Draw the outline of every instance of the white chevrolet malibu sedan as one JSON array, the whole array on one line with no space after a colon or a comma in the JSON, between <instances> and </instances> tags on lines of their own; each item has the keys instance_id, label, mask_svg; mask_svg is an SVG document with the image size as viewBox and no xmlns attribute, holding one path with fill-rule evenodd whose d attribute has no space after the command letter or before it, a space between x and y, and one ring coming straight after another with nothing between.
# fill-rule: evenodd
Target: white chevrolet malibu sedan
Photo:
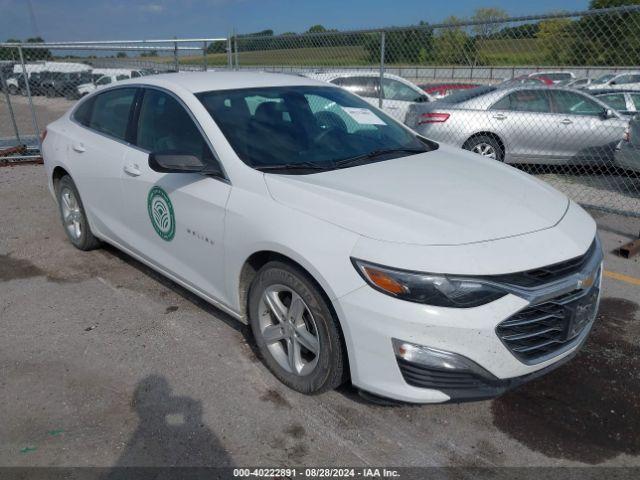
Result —
<instances>
[{"instance_id":1,"label":"white chevrolet malibu sedan","mask_svg":"<svg viewBox=\"0 0 640 480\"><path fill-rule=\"evenodd\" d=\"M408 402L442 402L488 398L545 373L572 357L584 342L595 320L600 294L602 255L594 221L579 206L537 179L501 163L420 137L365 101L339 87L300 76L261 73L215 72L171 74L128 80L90 94L46 130L43 151L50 190L55 196L68 239L79 249L88 250L108 242L248 325L266 366L283 383L299 392L318 393L349 381L366 393Z\"/></svg>"}]
</instances>

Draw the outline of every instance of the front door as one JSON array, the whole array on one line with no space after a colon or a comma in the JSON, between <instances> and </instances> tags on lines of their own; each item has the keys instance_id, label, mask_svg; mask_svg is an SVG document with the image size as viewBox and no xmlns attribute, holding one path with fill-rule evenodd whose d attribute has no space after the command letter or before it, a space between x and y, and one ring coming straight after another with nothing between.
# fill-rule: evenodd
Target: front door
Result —
<instances>
[{"instance_id":1,"label":"front door","mask_svg":"<svg viewBox=\"0 0 640 480\"><path fill-rule=\"evenodd\" d=\"M554 123L557 133L555 144L555 148L562 157L569 163L590 163L605 166L612 164L616 147L623 138L626 122L617 118L605 118L604 113L606 108L602 105L588 97L579 93L565 90L551 90L550 94L553 100L556 113Z\"/></svg>"},{"instance_id":2,"label":"front door","mask_svg":"<svg viewBox=\"0 0 640 480\"><path fill-rule=\"evenodd\" d=\"M136 148L130 148L126 154L122 171L122 182L128 225L126 243L148 261L212 298L221 300L226 297L224 286L223 240L226 204L231 188L227 181L193 173L162 173L154 171L148 165L149 152L170 152L195 155L205 162L216 162L210 149L195 121L181 101L168 92L153 88L146 88L141 101L135 141Z\"/></svg>"}]
</instances>

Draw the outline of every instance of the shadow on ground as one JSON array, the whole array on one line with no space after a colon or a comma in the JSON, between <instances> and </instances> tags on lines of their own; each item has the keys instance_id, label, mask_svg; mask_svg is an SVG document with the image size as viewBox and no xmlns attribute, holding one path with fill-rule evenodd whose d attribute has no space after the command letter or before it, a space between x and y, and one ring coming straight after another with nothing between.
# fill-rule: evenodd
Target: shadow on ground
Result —
<instances>
[{"instance_id":1,"label":"shadow on ground","mask_svg":"<svg viewBox=\"0 0 640 480\"><path fill-rule=\"evenodd\" d=\"M112 469L104 475L103 480L118 480L133 478L169 478L170 470L156 467L232 467L233 461L215 435L204 422L202 416L202 403L188 396L174 396L167 381L163 376L151 375L144 378L137 386L130 404L139 417L139 424L127 443L124 451ZM130 469L125 467L151 467L148 472L140 469ZM207 478L216 478L214 472L209 471ZM190 474L200 473L208 474L195 468ZM191 475L186 475L190 478L201 478Z\"/></svg>"}]
</instances>

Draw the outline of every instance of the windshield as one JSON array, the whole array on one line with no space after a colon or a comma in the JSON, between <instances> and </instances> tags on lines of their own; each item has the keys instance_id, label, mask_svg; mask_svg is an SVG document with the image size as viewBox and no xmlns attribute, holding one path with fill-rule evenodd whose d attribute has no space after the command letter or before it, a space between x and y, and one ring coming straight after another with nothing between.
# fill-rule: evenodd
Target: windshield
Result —
<instances>
[{"instance_id":1,"label":"windshield","mask_svg":"<svg viewBox=\"0 0 640 480\"><path fill-rule=\"evenodd\" d=\"M604 75L593 81L594 84L603 84L607 82L613 78L615 76L611 74L607 75Z\"/></svg>"},{"instance_id":2,"label":"windshield","mask_svg":"<svg viewBox=\"0 0 640 480\"><path fill-rule=\"evenodd\" d=\"M306 168L314 170L325 170L347 166L351 159L356 164L398 157L430 150L438 146L421 140L382 112L374 111L366 101L342 89L333 87L296 86L242 89L205 92L196 95L208 111L240 158L252 168L263 169L302 170Z\"/></svg>"}]
</instances>

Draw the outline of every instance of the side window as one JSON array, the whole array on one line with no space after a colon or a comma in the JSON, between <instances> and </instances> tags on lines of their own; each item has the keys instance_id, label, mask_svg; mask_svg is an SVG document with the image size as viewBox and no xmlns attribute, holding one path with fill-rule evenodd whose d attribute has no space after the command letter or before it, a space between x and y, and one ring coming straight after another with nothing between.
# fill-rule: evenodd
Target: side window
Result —
<instances>
[{"instance_id":1,"label":"side window","mask_svg":"<svg viewBox=\"0 0 640 480\"><path fill-rule=\"evenodd\" d=\"M378 97L378 93L379 79L376 77L343 77L332 80L331 83L341 86L350 92L363 97Z\"/></svg>"},{"instance_id":2,"label":"side window","mask_svg":"<svg viewBox=\"0 0 640 480\"><path fill-rule=\"evenodd\" d=\"M577 93L569 91L551 91L551 93L554 97L558 113L572 115L597 116L602 114L603 108L601 105L587 97Z\"/></svg>"},{"instance_id":3,"label":"side window","mask_svg":"<svg viewBox=\"0 0 640 480\"><path fill-rule=\"evenodd\" d=\"M524 112L531 112L546 113L550 112L549 100L545 90L518 90L504 97L493 105L490 109L495 110L502 110Z\"/></svg>"},{"instance_id":4,"label":"side window","mask_svg":"<svg viewBox=\"0 0 640 480\"><path fill-rule=\"evenodd\" d=\"M625 99L623 94L608 94L604 95L597 96L598 98L607 104L612 108L621 111L627 110L626 103Z\"/></svg>"},{"instance_id":5,"label":"side window","mask_svg":"<svg viewBox=\"0 0 640 480\"><path fill-rule=\"evenodd\" d=\"M116 81L119 81L128 79L131 78L126 75L117 75L116 77Z\"/></svg>"},{"instance_id":6,"label":"side window","mask_svg":"<svg viewBox=\"0 0 640 480\"><path fill-rule=\"evenodd\" d=\"M640 94L630 94L630 96L636 110L639 111L640 111Z\"/></svg>"},{"instance_id":7,"label":"side window","mask_svg":"<svg viewBox=\"0 0 640 480\"><path fill-rule=\"evenodd\" d=\"M90 98L81 103L75 111L73 117L77 122L84 126L89 127L94 102L96 97L90 97Z\"/></svg>"},{"instance_id":8,"label":"side window","mask_svg":"<svg viewBox=\"0 0 640 480\"><path fill-rule=\"evenodd\" d=\"M137 132L136 144L143 149L153 152L163 151L194 155L206 162L211 160L212 155L202 135L191 117L180 103L172 96L164 92L153 89L146 89L143 98L140 109Z\"/></svg>"},{"instance_id":9,"label":"side window","mask_svg":"<svg viewBox=\"0 0 640 480\"><path fill-rule=\"evenodd\" d=\"M113 89L97 95L93 103L92 113L90 118L89 127L97 131L119 139L125 140L126 130L133 101L137 90L133 88L123 88L121 89Z\"/></svg>"},{"instance_id":10,"label":"side window","mask_svg":"<svg viewBox=\"0 0 640 480\"><path fill-rule=\"evenodd\" d=\"M415 102L420 96L420 94L408 86L396 80L384 78L382 80L383 95L385 99L402 101Z\"/></svg>"},{"instance_id":11,"label":"side window","mask_svg":"<svg viewBox=\"0 0 640 480\"><path fill-rule=\"evenodd\" d=\"M106 85L111 83L111 78L107 76L102 76L96 83L96 85Z\"/></svg>"},{"instance_id":12,"label":"side window","mask_svg":"<svg viewBox=\"0 0 640 480\"><path fill-rule=\"evenodd\" d=\"M137 71L132 71L131 74L131 78L137 78L141 76L141 74Z\"/></svg>"}]
</instances>

